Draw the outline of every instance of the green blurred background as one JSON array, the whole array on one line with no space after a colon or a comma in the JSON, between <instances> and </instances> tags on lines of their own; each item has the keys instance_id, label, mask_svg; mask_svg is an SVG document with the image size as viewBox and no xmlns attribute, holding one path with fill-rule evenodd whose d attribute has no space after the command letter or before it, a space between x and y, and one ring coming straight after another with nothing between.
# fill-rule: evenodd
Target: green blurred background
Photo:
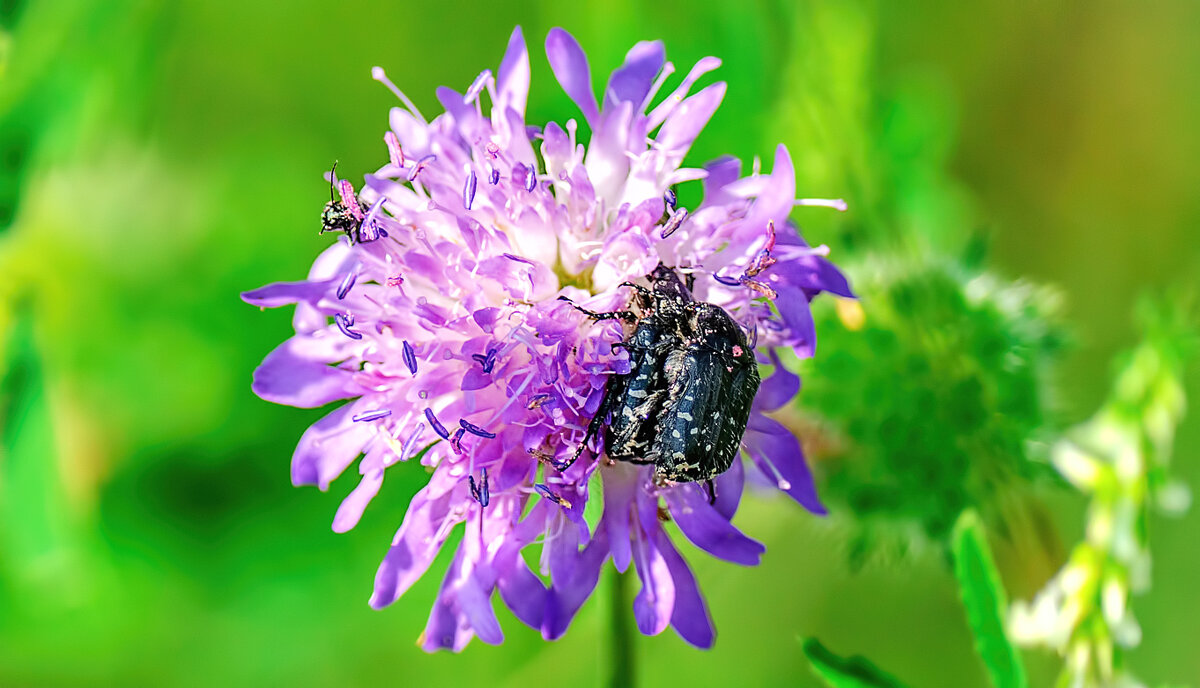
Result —
<instances>
[{"instance_id":1,"label":"green blurred background","mask_svg":"<svg viewBox=\"0 0 1200 688\"><path fill-rule=\"evenodd\" d=\"M741 2L635 3L424 4L391 2L275 3L2 0L0 4L0 347L5 362L0 421L0 685L276 685L475 683L598 685L606 669L603 599L588 603L565 639L551 644L502 611L505 645L430 656L416 648L445 560L394 606L378 613L366 605L376 567L424 473L397 471L353 532L335 536L328 523L353 481L338 481L327 494L289 486L288 463L295 439L320 413L273 406L250 394L250 370L289 332L290 312L250 309L236 294L271 281L299 279L329 238L316 235L330 161L353 180L387 159L381 140L393 97L369 75L380 64L427 115L436 111L435 86L465 88L483 67L496 68L514 23L524 27L533 63L530 122L578 116L551 76L541 46L551 26L568 28L587 50L598 85L637 39L663 39L670 59L683 70L703 55L721 56L729 95L689 157L696 164L725 153L768 159L779 140L793 151L800 195L847 198L849 213L803 208L794 215L812 242L831 244L837 260L932 251L955 255L988 246L984 264L1004 277L1058 285L1074 343L1063 357L1053 394L1063 422L1081 421L1104 399L1113 355L1135 342L1131 313L1138 294L1189 280L1200 263L1200 39L1200 4L1186 0L1140 3ZM944 556L934 546L849 564L853 514L816 519L788 501L762 496L745 500L737 524L769 547L762 567L746 570L687 550L719 629L716 649L698 652L670 633L636 642L644 685L814 685L797 639L815 634L841 653L863 653L910 683L931 688L985 685ZM1200 681L1198 510L1182 519L1153 519L1154 588L1134 603L1146 637L1130 659L1148 683ZM1046 496L1062 542L1078 539L1084 501L1063 490ZM1039 567L1000 553L1013 595L1027 598L1061 562ZM1199 423L1189 418L1180 429L1175 472L1196 490ZM1054 676L1054 658L1030 652L1035 686Z\"/></svg>"}]
</instances>

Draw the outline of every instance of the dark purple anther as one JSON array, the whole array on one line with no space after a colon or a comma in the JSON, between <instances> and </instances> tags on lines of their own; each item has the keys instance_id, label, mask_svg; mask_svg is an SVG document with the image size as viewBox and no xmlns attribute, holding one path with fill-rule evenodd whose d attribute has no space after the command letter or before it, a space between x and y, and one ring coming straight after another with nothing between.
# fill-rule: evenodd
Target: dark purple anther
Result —
<instances>
[{"instance_id":1,"label":"dark purple anther","mask_svg":"<svg viewBox=\"0 0 1200 688\"><path fill-rule=\"evenodd\" d=\"M414 181L421 171L425 169L425 167L437 159L436 155L431 154L425 156L418 160L408 175L408 181Z\"/></svg>"},{"instance_id":2,"label":"dark purple anther","mask_svg":"<svg viewBox=\"0 0 1200 688\"><path fill-rule=\"evenodd\" d=\"M503 257L518 262L527 264L533 266L537 266L534 262L516 255L509 253L502 253Z\"/></svg>"},{"instance_id":3,"label":"dark purple anther","mask_svg":"<svg viewBox=\"0 0 1200 688\"><path fill-rule=\"evenodd\" d=\"M537 181L535 168L529 167L526 172L525 187L526 191L532 192L536 187Z\"/></svg>"},{"instance_id":4,"label":"dark purple anther","mask_svg":"<svg viewBox=\"0 0 1200 688\"><path fill-rule=\"evenodd\" d=\"M463 453L461 442L464 435L464 429L458 429L451 440L451 447L455 454L460 455Z\"/></svg>"},{"instance_id":5,"label":"dark purple anther","mask_svg":"<svg viewBox=\"0 0 1200 688\"><path fill-rule=\"evenodd\" d=\"M490 168L489 177L489 181L492 186L498 184L500 177L500 172L494 166Z\"/></svg>"},{"instance_id":6,"label":"dark purple anther","mask_svg":"<svg viewBox=\"0 0 1200 688\"><path fill-rule=\"evenodd\" d=\"M490 347L484 360L482 363L482 369L484 373L491 373L494 367L498 349Z\"/></svg>"},{"instance_id":7,"label":"dark purple anther","mask_svg":"<svg viewBox=\"0 0 1200 688\"><path fill-rule=\"evenodd\" d=\"M740 286L741 282L739 279L735 278L724 277L720 275L714 274L713 277L718 282L727 286Z\"/></svg>"},{"instance_id":8,"label":"dark purple anther","mask_svg":"<svg viewBox=\"0 0 1200 688\"><path fill-rule=\"evenodd\" d=\"M477 486L472 476L468 476L469 485L472 498L480 504L481 508L486 508L490 501L490 489L488 479L488 473L486 468L482 468L480 482Z\"/></svg>"},{"instance_id":9,"label":"dark purple anther","mask_svg":"<svg viewBox=\"0 0 1200 688\"><path fill-rule=\"evenodd\" d=\"M351 315L340 313L334 315L336 325L343 334L349 338L358 340L362 338L362 334L350 329L354 324L354 317Z\"/></svg>"},{"instance_id":10,"label":"dark purple anther","mask_svg":"<svg viewBox=\"0 0 1200 688\"><path fill-rule=\"evenodd\" d=\"M477 178L476 173L472 170L469 174L464 184L463 191L463 205L466 210L471 210L477 187Z\"/></svg>"},{"instance_id":11,"label":"dark purple anther","mask_svg":"<svg viewBox=\"0 0 1200 688\"><path fill-rule=\"evenodd\" d=\"M358 414L352 417L352 421L357 422L367 422L376 420L390 416L392 412L387 409L376 409Z\"/></svg>"},{"instance_id":12,"label":"dark purple anther","mask_svg":"<svg viewBox=\"0 0 1200 688\"><path fill-rule=\"evenodd\" d=\"M354 285L357 278L357 270L358 266L354 266L356 267L346 274L342 280L337 290L336 295L339 300L343 300L350 290Z\"/></svg>"},{"instance_id":13,"label":"dark purple anther","mask_svg":"<svg viewBox=\"0 0 1200 688\"><path fill-rule=\"evenodd\" d=\"M482 438L491 439L496 437L496 434L488 431L467 421L464 418L459 420L460 425L464 430Z\"/></svg>"},{"instance_id":14,"label":"dark purple anther","mask_svg":"<svg viewBox=\"0 0 1200 688\"><path fill-rule=\"evenodd\" d=\"M571 508L570 502L569 502L559 495L543 484L535 484L535 489L545 498L555 502L560 506L566 508Z\"/></svg>"},{"instance_id":15,"label":"dark purple anther","mask_svg":"<svg viewBox=\"0 0 1200 688\"><path fill-rule=\"evenodd\" d=\"M430 408L426 408L424 414L434 430L442 439L449 439L450 435L448 431L440 422L436 417Z\"/></svg>"},{"instance_id":16,"label":"dark purple anther","mask_svg":"<svg viewBox=\"0 0 1200 688\"><path fill-rule=\"evenodd\" d=\"M417 362L414 351L410 343L405 340L402 343L402 354L403 360L406 366L410 371L410 372L414 377L417 372Z\"/></svg>"},{"instance_id":17,"label":"dark purple anther","mask_svg":"<svg viewBox=\"0 0 1200 688\"><path fill-rule=\"evenodd\" d=\"M547 393L539 393L531 397L527 404L527 409L531 410L539 408L551 398L551 395Z\"/></svg>"},{"instance_id":18,"label":"dark purple anther","mask_svg":"<svg viewBox=\"0 0 1200 688\"><path fill-rule=\"evenodd\" d=\"M664 201L673 211L677 205L677 195L673 188L668 188L664 194Z\"/></svg>"},{"instance_id":19,"label":"dark purple anther","mask_svg":"<svg viewBox=\"0 0 1200 688\"><path fill-rule=\"evenodd\" d=\"M688 210L685 208L680 208L672 213L666 224L665 224L661 233L661 238L665 239L675 232L681 225L688 215Z\"/></svg>"}]
</instances>

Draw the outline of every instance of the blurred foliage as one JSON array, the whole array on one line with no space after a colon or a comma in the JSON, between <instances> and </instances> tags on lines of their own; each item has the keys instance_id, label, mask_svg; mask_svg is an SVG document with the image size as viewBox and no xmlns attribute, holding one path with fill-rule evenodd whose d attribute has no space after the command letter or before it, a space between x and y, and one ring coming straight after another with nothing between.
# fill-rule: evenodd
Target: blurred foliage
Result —
<instances>
[{"instance_id":1,"label":"blurred foliage","mask_svg":"<svg viewBox=\"0 0 1200 688\"><path fill-rule=\"evenodd\" d=\"M910 541L914 528L941 546L959 514L973 504L1000 523L1009 538L1031 537L1029 519L1039 517L1017 497L1029 481L1045 473L1044 443L1054 432L1052 365L1065 341L1054 291L1022 283L1007 283L948 258L913 260L882 257L851 265L862 312L843 303L817 308L820 353L800 366L806 383L800 400L810 432L804 432L809 452L825 479L824 497L837 502L864 525L851 554L856 559L866 556L878 539L896 548Z\"/></svg>"},{"instance_id":2,"label":"blurred foliage","mask_svg":"<svg viewBox=\"0 0 1200 688\"><path fill-rule=\"evenodd\" d=\"M1085 539L1074 548L1065 566L1030 603L1016 603L1011 621L1012 634L1027 645L1051 647L1064 659L1065 666L1056 685L1065 688L1106 688L1138 685L1124 654L1141 643L1143 632L1131 610L1131 595L1145 593L1151 586L1149 515L1157 507L1177 516L1189 509L1191 491L1166 473L1177 427L1187 405L1182 380L1184 365L1196 346L1195 314L1190 298L1176 298L1167 303L1143 301L1141 311L1144 340L1122 361L1111 398L1092 419L1073 430L1055 446L1054 464L1067 480L1090 497Z\"/></svg>"},{"instance_id":3,"label":"blurred foliage","mask_svg":"<svg viewBox=\"0 0 1200 688\"><path fill-rule=\"evenodd\" d=\"M847 198L849 213L802 207L794 215L812 242L829 244L862 295L863 329L848 331L831 303L819 313L820 355L805 369L804 416L842 449L859 448L863 467L813 447L837 523L849 522L851 479L894 487L912 506L878 489L862 516L869 532L945 534L957 507L979 503L990 531L1028 551L1033 532L988 485L1018 485L1037 472L1026 439L1082 417L1104 394L1100 368L1131 335L1122 318L1139 290L1176 281L1200 266L1199 185L1200 50L1193 36L1200 6L1181 0L1138 6L1085 6L1058 0L1027 8L1005 3L750 2L415 5L370 2L269 4L154 0L0 1L0 532L0 685L316 685L378 682L461 683L468 675L502 685L530 685L569 665L573 684L595 685L607 665L599 630L605 599L588 604L567 638L550 645L506 615L504 647L471 646L462 656L426 656L412 646L438 582L430 575L384 614L366 607L374 570L423 474L392 477L354 532L335 536L328 527L345 484L326 495L290 488L286 465L296 437L321 413L273 407L249 393L249 371L290 328L287 312L258 313L236 300L238 291L301 275L328 238L316 237L327 168L337 158L349 178L385 159L381 136L393 98L368 75L381 64L422 109L434 110L436 85L466 87L482 67L496 67L513 24L523 24L532 56L531 120L575 117L539 49L548 28L563 25L582 41L599 82L637 39L662 38L677 67L717 54L730 92L687 162L730 153L749 160L784 140L796 160L800 196ZM846 531L816 521L784 501L746 499L738 524L770 547L762 567L746 571L690 554L721 634L714 652L698 654L671 636L637 640L640 680L648 684L816 685L794 643L802 635L870 656L920 686L985 686L949 573L940 554L848 571ZM1195 513L1156 525L1156 591L1138 609L1147 633L1136 660L1149 680L1200 677L1189 621L1200 615ZM1062 339L1053 308L1027 283L1059 283L1079 346L1066 352L1051 388L1039 368ZM932 486L896 473L905 459L880 454L906 436L937 469ZM1079 503L1054 497L1054 524L1073 532ZM1056 668L1030 658L1030 683L1042 686ZM1195 425L1181 425L1177 443L1185 457L1197 444ZM834 364L843 348L871 365ZM966 467L953 461L976 448L985 459ZM1179 477L1195 485L1195 463L1179 463ZM936 422L904 405L925 402Z\"/></svg>"},{"instance_id":4,"label":"blurred foliage","mask_svg":"<svg viewBox=\"0 0 1200 688\"><path fill-rule=\"evenodd\" d=\"M971 509L960 514L954 528L952 550L957 581L968 624L974 636L976 650L986 668L993 688L1027 688L1029 684L1022 659L1011 642L1005 629L1006 595L988 545L986 535L977 514ZM814 671L831 688L903 688L903 684L861 656L846 658L838 656L813 637L804 642L803 649Z\"/></svg>"}]
</instances>

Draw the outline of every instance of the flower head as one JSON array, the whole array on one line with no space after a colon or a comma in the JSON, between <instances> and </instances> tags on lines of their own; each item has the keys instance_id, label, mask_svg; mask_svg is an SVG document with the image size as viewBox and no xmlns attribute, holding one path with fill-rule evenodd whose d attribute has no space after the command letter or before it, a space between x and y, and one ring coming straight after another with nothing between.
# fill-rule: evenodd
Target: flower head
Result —
<instances>
[{"instance_id":1,"label":"flower head","mask_svg":"<svg viewBox=\"0 0 1200 688\"><path fill-rule=\"evenodd\" d=\"M243 295L250 304L268 307L296 304L295 335L270 354L255 372L254 391L266 400L305 408L348 399L301 436L292 464L293 483L325 488L357 459L360 481L332 519L336 532L353 529L394 464L420 462L430 473L429 483L414 497L376 576L372 606L390 605L422 576L458 524L468 523L420 641L424 649L461 648L475 635L492 644L503 640L492 606L495 592L517 617L551 639L559 637L593 589L607 558L622 572L633 562L643 585L633 604L639 630L653 635L672 625L687 642L706 647L715 639L712 623L694 577L662 527L662 518L674 519L687 539L716 557L755 565L765 549L731 525L747 474L740 460L708 486L655 483L652 466L608 461L592 451L562 470L599 406L609 377L630 372L621 323L591 320L572 306L609 312L629 307L629 292L620 283L640 280L661 263L693 275L695 298L719 305L744 327L761 363L775 365L758 392L743 443L752 470L817 514L823 512L796 438L764 414L794 398L800 380L778 363L779 346L810 356L816 343L808 302L822 290L850 296L844 277L787 222L795 200L793 167L785 147L778 147L772 172L740 178L740 162L726 157L697 170L680 167L690 146L723 98L724 82L689 95L698 78L720 65L714 57L699 61L668 97L657 96L674 71L658 41L637 43L596 102L584 52L567 32L555 28L545 42L551 68L593 132L587 148L577 139L578 124L526 126L525 109L530 77L528 53L518 27L497 72L484 71L463 94L441 87L436 94L446 112L428 121L377 67L374 73L406 106L393 108L384 140L390 159L357 190L342 180L340 209L362 217L317 259L305 281L270 285ZM678 206L672 186L703 179L704 202L690 211ZM521 550L540 544L539 572L527 564Z\"/></svg>"}]
</instances>

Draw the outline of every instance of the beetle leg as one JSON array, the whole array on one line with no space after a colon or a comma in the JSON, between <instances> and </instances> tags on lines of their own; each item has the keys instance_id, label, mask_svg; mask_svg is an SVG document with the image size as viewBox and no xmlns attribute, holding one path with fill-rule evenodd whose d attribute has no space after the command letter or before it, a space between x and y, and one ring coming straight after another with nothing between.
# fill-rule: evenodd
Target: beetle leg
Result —
<instances>
[{"instance_id":1,"label":"beetle leg","mask_svg":"<svg viewBox=\"0 0 1200 688\"><path fill-rule=\"evenodd\" d=\"M717 495L714 481L710 478L705 481L705 486L707 487L709 494L709 504L714 506L716 499Z\"/></svg>"},{"instance_id":2,"label":"beetle leg","mask_svg":"<svg viewBox=\"0 0 1200 688\"><path fill-rule=\"evenodd\" d=\"M628 287L635 290L640 296L648 301L653 300L653 293L648 289L641 285L626 281L618 285L621 287Z\"/></svg>"},{"instance_id":3,"label":"beetle leg","mask_svg":"<svg viewBox=\"0 0 1200 688\"><path fill-rule=\"evenodd\" d=\"M591 311L583 308L579 306L565 296L559 296L558 300L566 302L579 311L587 315L594 320L598 321L614 319L621 319L633 323L637 323L637 315L630 311L618 311L603 313Z\"/></svg>"}]
</instances>

